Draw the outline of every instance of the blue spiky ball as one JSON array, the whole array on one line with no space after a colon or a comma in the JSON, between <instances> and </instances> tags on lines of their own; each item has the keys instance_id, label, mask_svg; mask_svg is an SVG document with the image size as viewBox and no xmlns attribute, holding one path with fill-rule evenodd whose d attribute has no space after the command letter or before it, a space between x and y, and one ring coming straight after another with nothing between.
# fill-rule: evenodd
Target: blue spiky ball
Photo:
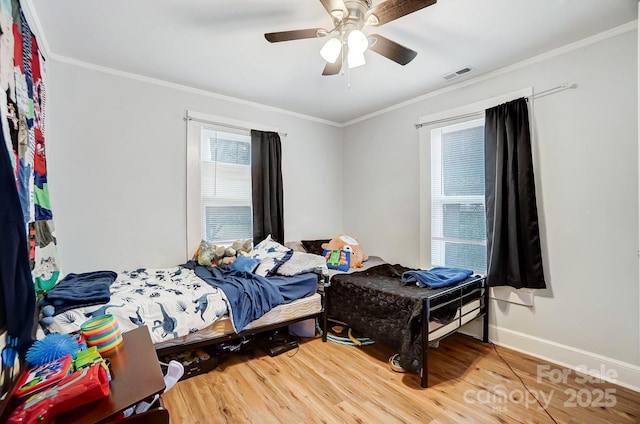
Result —
<instances>
[{"instance_id":1,"label":"blue spiky ball","mask_svg":"<svg viewBox=\"0 0 640 424\"><path fill-rule=\"evenodd\" d=\"M36 341L28 350L25 358L27 362L33 366L38 366L58 359L66 355L72 355L74 358L79 350L79 346L76 340L71 335L54 333L46 336L42 339Z\"/></svg>"}]
</instances>

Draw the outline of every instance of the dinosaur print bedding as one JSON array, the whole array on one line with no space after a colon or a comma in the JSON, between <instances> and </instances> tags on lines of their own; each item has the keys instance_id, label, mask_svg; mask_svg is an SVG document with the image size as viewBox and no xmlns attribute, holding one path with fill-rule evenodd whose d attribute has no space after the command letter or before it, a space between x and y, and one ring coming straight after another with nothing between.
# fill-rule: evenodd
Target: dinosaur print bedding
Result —
<instances>
[{"instance_id":1,"label":"dinosaur print bedding","mask_svg":"<svg viewBox=\"0 0 640 424\"><path fill-rule=\"evenodd\" d=\"M140 269L118 273L116 279L110 286L111 295L108 303L67 310L53 317L53 323L45 327L48 332L68 333L79 331L82 324L90 318L108 313L114 315L123 333L143 325L148 326L153 343L157 343L186 335L209 326L227 313L227 301L223 291L206 283L191 270L181 267L156 269Z\"/></svg>"}]
</instances>

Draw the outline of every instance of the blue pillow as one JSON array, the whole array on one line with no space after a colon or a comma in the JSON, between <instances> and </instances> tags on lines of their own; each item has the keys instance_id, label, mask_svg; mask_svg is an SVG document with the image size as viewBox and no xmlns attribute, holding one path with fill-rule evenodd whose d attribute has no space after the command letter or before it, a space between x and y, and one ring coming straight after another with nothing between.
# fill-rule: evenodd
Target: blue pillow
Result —
<instances>
[{"instance_id":1,"label":"blue pillow","mask_svg":"<svg viewBox=\"0 0 640 424\"><path fill-rule=\"evenodd\" d=\"M236 270L241 271L252 273L255 269L260 263L261 260L240 255L230 264L231 268Z\"/></svg>"}]
</instances>

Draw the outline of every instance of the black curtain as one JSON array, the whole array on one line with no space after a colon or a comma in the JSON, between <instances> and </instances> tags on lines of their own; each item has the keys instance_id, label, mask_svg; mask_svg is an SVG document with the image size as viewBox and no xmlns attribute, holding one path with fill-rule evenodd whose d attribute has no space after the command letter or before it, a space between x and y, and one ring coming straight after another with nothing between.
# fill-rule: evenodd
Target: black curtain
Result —
<instances>
[{"instance_id":1,"label":"black curtain","mask_svg":"<svg viewBox=\"0 0 640 424\"><path fill-rule=\"evenodd\" d=\"M0 130L0 206L0 252L0 330L7 330L7 346L13 345L13 341L17 342L16 346L22 358L33 341L31 336L34 324L34 315L36 302L35 289L31 274L29 259L29 248L27 240L27 230L16 186L16 182L9 155L14 153L7 150L2 132ZM2 364L8 366L14 364Z\"/></svg>"},{"instance_id":2,"label":"black curtain","mask_svg":"<svg viewBox=\"0 0 640 424\"><path fill-rule=\"evenodd\" d=\"M272 238L280 243L284 243L284 221L283 188L281 168L281 141L278 133L255 130L251 130L251 147L253 222L253 237L254 243L258 243L271 234Z\"/></svg>"},{"instance_id":3,"label":"black curtain","mask_svg":"<svg viewBox=\"0 0 640 424\"><path fill-rule=\"evenodd\" d=\"M487 229L487 278L489 286L507 286L538 289L547 288L544 279L535 191L527 101L522 98L486 110L485 123L485 186Z\"/></svg>"}]
</instances>

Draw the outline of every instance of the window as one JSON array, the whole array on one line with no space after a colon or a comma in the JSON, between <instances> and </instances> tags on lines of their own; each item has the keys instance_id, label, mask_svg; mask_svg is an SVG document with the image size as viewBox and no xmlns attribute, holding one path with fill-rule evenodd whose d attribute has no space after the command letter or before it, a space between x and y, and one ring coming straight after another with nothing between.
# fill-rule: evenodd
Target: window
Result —
<instances>
[{"instance_id":1,"label":"window","mask_svg":"<svg viewBox=\"0 0 640 424\"><path fill-rule=\"evenodd\" d=\"M251 140L249 134L240 132L234 133L204 126L201 130L200 179L200 197L201 239L211 241L220 244L232 243L234 240L252 238L251 179Z\"/></svg>"},{"instance_id":2,"label":"window","mask_svg":"<svg viewBox=\"0 0 640 424\"><path fill-rule=\"evenodd\" d=\"M203 238L219 245L227 245L238 239L253 239L252 181L251 174L251 128L277 132L279 128L192 111L187 111L186 168L186 254L189 259Z\"/></svg>"},{"instance_id":3,"label":"window","mask_svg":"<svg viewBox=\"0 0 640 424\"><path fill-rule=\"evenodd\" d=\"M487 257L486 238L484 168L484 118L432 128L430 132L431 210L430 240L431 244L430 261L432 266L460 267L480 271L486 271L486 261Z\"/></svg>"},{"instance_id":4,"label":"window","mask_svg":"<svg viewBox=\"0 0 640 424\"><path fill-rule=\"evenodd\" d=\"M238 239L251 239L253 235L251 163L251 140L250 131L241 128L251 128L248 123L228 120L220 117L190 111L187 118L186 209L186 252L187 258L191 257L202 239L221 245L227 245Z\"/></svg>"},{"instance_id":5,"label":"window","mask_svg":"<svg viewBox=\"0 0 640 424\"><path fill-rule=\"evenodd\" d=\"M484 110L520 97L530 97L534 90L530 87L508 93L419 118L420 138L420 267L425 268L436 266L462 267L485 273L487 264L485 202L484 194Z\"/></svg>"}]
</instances>

